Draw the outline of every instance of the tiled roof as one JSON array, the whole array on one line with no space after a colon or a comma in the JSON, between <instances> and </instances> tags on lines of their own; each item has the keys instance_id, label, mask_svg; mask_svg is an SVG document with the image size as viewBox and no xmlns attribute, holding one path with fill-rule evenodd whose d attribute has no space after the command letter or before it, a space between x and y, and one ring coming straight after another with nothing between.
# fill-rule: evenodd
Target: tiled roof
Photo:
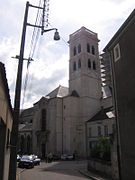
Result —
<instances>
[{"instance_id":1,"label":"tiled roof","mask_svg":"<svg viewBox=\"0 0 135 180\"><path fill-rule=\"evenodd\" d=\"M0 72L4 87L4 89L7 99L8 104L11 111L11 114L13 114L12 106L11 105L11 101L9 93L8 82L7 81L5 67L3 63L1 61L0 63Z\"/></svg>"},{"instance_id":2,"label":"tiled roof","mask_svg":"<svg viewBox=\"0 0 135 180\"><path fill-rule=\"evenodd\" d=\"M31 120L33 120L34 112L34 108L33 107L23 110L22 111L20 115L20 121L21 123L26 122L30 123Z\"/></svg>"},{"instance_id":3,"label":"tiled roof","mask_svg":"<svg viewBox=\"0 0 135 180\"><path fill-rule=\"evenodd\" d=\"M64 97L68 95L69 89L66 87L64 87L60 85L60 86L55 89L46 96L47 97L51 98L58 97Z\"/></svg>"},{"instance_id":4,"label":"tiled roof","mask_svg":"<svg viewBox=\"0 0 135 180\"><path fill-rule=\"evenodd\" d=\"M20 133L22 131L31 131L32 129L32 123L28 123L24 124L19 124L19 129Z\"/></svg>"},{"instance_id":5,"label":"tiled roof","mask_svg":"<svg viewBox=\"0 0 135 180\"><path fill-rule=\"evenodd\" d=\"M95 115L90 119L86 122L90 122L100 120L109 119L110 118L107 114L107 113L112 112L112 107L104 109L102 109Z\"/></svg>"}]
</instances>

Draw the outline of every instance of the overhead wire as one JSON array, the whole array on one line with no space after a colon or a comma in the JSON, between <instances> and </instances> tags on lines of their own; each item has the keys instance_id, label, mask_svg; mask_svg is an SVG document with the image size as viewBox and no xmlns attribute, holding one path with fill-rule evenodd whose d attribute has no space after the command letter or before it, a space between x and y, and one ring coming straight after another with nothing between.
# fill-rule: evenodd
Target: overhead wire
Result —
<instances>
[{"instance_id":1,"label":"overhead wire","mask_svg":"<svg viewBox=\"0 0 135 180\"><path fill-rule=\"evenodd\" d=\"M28 60L27 64L27 68L26 75L24 81L24 88L22 102L22 109L24 104L25 99L25 95L28 81L29 71L29 66L32 59L33 61L33 58L35 51L37 43L38 42L40 29L36 27L34 27L34 29L32 35L30 46L30 51ZM35 25L36 25L40 26L42 21L42 17L40 12L41 12L38 8L35 22ZM41 5L41 0L39 2L39 8Z\"/></svg>"},{"instance_id":2,"label":"overhead wire","mask_svg":"<svg viewBox=\"0 0 135 180\"><path fill-rule=\"evenodd\" d=\"M25 97L27 86L29 74L29 67L31 60L33 60L34 55L37 45L37 44L39 37L40 28L34 27L34 29L32 35L30 46L30 50L27 64L27 68L26 75L24 81L24 88L22 102L22 107L23 109L24 101L25 101ZM35 23L35 26L41 26L42 20L42 16L41 11L38 7ZM47 3L47 11L45 15L46 19L45 17L46 21L44 22L46 23L45 27L48 27L49 24L53 29L53 26L49 23L48 18L48 12L49 8ZM62 41L68 46L69 46L68 42L61 36ZM43 5L43 4L42 0L39 0L39 7L42 7ZM48 0L44 1L47 2L47 1ZM48 1L49 3L49 0Z\"/></svg>"}]
</instances>

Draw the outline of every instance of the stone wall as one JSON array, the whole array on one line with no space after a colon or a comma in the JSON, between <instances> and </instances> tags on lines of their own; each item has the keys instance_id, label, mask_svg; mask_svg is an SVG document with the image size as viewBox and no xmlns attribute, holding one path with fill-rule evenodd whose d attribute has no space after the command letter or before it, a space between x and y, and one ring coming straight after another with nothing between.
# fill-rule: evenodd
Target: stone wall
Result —
<instances>
[{"instance_id":1,"label":"stone wall","mask_svg":"<svg viewBox=\"0 0 135 180\"><path fill-rule=\"evenodd\" d=\"M90 171L96 171L102 174L112 177L112 170L111 163L110 162L106 162L101 160L90 159L89 158L88 163L87 169Z\"/></svg>"}]
</instances>

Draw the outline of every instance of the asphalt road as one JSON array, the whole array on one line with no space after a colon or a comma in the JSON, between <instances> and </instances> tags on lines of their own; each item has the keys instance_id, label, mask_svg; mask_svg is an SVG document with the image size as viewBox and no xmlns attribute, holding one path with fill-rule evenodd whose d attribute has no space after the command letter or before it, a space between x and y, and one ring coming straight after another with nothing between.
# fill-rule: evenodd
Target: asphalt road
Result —
<instances>
[{"instance_id":1,"label":"asphalt road","mask_svg":"<svg viewBox=\"0 0 135 180\"><path fill-rule=\"evenodd\" d=\"M79 170L82 170L86 168L86 162L84 161L58 161L60 162L56 162L48 163L42 162L40 166L36 166L32 169L21 169L19 168L17 169L18 173L18 180L87 180L89 179L81 174L80 174Z\"/></svg>"}]
</instances>

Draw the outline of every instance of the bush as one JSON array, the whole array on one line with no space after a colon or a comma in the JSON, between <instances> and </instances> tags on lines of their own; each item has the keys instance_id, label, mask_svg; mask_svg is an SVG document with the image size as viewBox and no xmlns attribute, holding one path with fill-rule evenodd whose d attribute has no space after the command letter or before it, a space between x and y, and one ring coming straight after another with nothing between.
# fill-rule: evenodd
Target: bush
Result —
<instances>
[{"instance_id":1,"label":"bush","mask_svg":"<svg viewBox=\"0 0 135 180\"><path fill-rule=\"evenodd\" d=\"M111 157L110 148L110 143L108 139L104 137L100 137L99 140L99 144L92 148L91 151L91 157L93 158L102 159L100 160L110 161Z\"/></svg>"}]
</instances>

